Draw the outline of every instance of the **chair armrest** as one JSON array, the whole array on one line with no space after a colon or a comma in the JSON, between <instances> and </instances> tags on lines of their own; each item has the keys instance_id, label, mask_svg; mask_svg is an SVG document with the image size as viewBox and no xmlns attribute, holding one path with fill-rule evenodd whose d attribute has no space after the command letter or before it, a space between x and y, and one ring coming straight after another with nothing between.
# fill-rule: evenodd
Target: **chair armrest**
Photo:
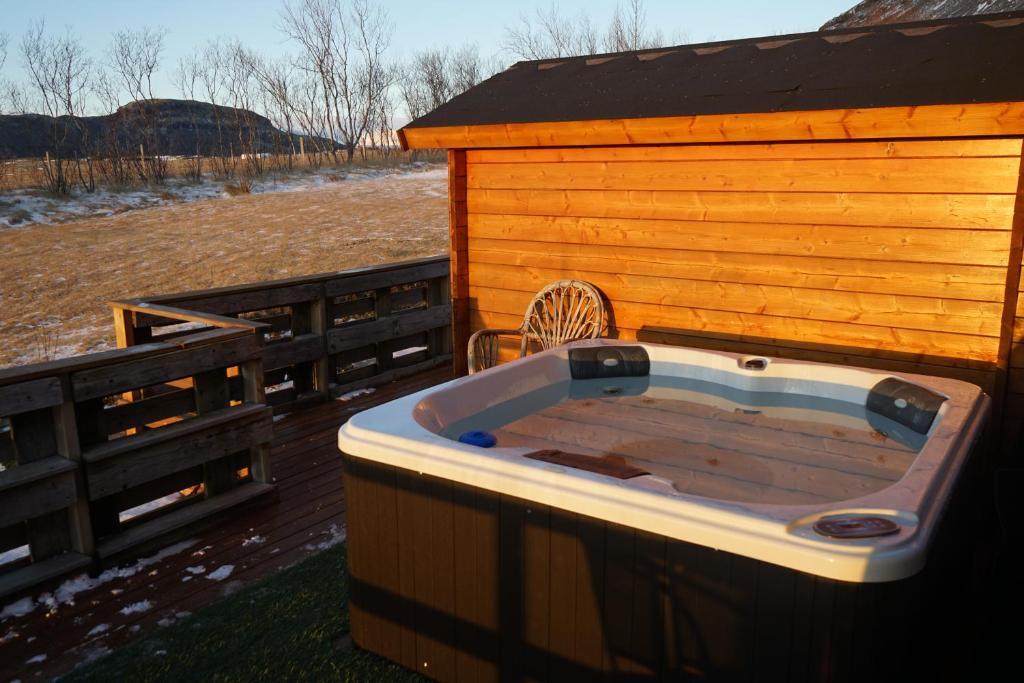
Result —
<instances>
[{"instance_id":1,"label":"chair armrest","mask_svg":"<svg viewBox=\"0 0 1024 683\"><path fill-rule=\"evenodd\" d=\"M523 332L521 328L517 329L502 329L490 328L476 331L470 336L468 344L468 370L470 374L492 367L497 364L498 348L499 337L506 336L522 336Z\"/></svg>"}]
</instances>

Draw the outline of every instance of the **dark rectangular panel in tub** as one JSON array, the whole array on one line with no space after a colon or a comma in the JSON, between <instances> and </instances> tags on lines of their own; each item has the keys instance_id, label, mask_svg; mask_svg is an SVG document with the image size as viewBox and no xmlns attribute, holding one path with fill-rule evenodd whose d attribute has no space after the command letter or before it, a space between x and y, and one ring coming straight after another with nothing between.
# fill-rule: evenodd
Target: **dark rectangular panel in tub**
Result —
<instances>
[{"instance_id":1,"label":"dark rectangular panel in tub","mask_svg":"<svg viewBox=\"0 0 1024 683\"><path fill-rule=\"evenodd\" d=\"M613 345L611 346L600 346L573 348L568 351L571 375L573 379L584 379L630 377L642 377L650 375L650 361L645 347L634 345Z\"/></svg>"},{"instance_id":2,"label":"dark rectangular panel in tub","mask_svg":"<svg viewBox=\"0 0 1024 683\"><path fill-rule=\"evenodd\" d=\"M927 434L942 404L946 398L930 390L894 377L890 377L880 381L872 387L867 398L866 407L868 411L881 415L920 434Z\"/></svg>"},{"instance_id":3,"label":"dark rectangular panel in tub","mask_svg":"<svg viewBox=\"0 0 1024 683\"><path fill-rule=\"evenodd\" d=\"M649 474L648 471L628 464L624 457L615 455L593 456L556 450L540 450L523 455L527 458L593 472L620 479L628 479Z\"/></svg>"},{"instance_id":4,"label":"dark rectangular panel in tub","mask_svg":"<svg viewBox=\"0 0 1024 683\"><path fill-rule=\"evenodd\" d=\"M958 675L948 660L962 652L969 558L968 535L956 505L950 507L921 574L894 583L862 584L831 580L493 492L345 456L352 633L357 645L441 681L547 680L860 681L951 680ZM396 653L396 643L406 643L410 631L412 651ZM397 524L397 532L377 529L380 524ZM408 571L415 581L395 580Z\"/></svg>"}]
</instances>

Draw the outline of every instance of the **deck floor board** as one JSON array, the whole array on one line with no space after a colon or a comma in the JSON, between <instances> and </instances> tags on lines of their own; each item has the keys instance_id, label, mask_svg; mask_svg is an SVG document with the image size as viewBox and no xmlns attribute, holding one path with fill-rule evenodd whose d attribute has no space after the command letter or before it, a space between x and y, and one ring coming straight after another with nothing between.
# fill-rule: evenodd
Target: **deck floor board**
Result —
<instances>
[{"instance_id":1,"label":"deck floor board","mask_svg":"<svg viewBox=\"0 0 1024 683\"><path fill-rule=\"evenodd\" d=\"M116 578L74 595L73 603L61 604L50 614L39 602L40 590L31 593L37 604L32 612L0 621L0 680L53 678L105 649L114 649L160 626L274 572L295 563L343 538L345 527L345 505L340 458L336 446L336 430L350 416L362 410L450 379L451 369L442 367L408 377L347 401L332 401L295 412L276 421L271 457L278 498L275 502L226 513L217 523L187 537L188 547L129 576ZM228 565L234 568L223 581L206 578L211 572ZM151 608L134 612L125 608L149 601ZM192 574L188 569L202 566L204 573ZM32 659L46 654L45 661L28 663ZM49 588L54 589L70 577L65 577ZM19 596L12 596L4 605L17 601ZM93 631L106 624L102 634Z\"/></svg>"}]
</instances>

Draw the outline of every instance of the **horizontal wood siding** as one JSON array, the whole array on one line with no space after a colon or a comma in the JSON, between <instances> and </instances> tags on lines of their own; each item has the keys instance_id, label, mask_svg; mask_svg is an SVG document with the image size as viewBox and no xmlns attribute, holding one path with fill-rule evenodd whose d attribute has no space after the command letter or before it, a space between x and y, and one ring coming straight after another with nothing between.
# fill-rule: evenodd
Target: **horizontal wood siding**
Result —
<instances>
[{"instance_id":1,"label":"horizontal wood siding","mask_svg":"<svg viewBox=\"0 0 1024 683\"><path fill-rule=\"evenodd\" d=\"M1020 138L770 144L600 147L472 150L467 152L468 289L471 327L515 327L532 295L546 283L562 278L585 279L599 287L611 303L610 333L614 336L719 347L726 342L763 351L834 361L840 355L850 363L959 376L994 390L1021 162ZM1024 353L1015 362L1024 370Z\"/></svg>"}]
</instances>

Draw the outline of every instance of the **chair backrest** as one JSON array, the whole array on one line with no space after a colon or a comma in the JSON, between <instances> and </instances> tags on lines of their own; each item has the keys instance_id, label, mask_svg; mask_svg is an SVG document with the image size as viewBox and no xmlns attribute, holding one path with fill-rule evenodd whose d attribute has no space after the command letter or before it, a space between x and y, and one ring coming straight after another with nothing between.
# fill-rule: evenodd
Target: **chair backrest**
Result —
<instances>
[{"instance_id":1,"label":"chair backrest","mask_svg":"<svg viewBox=\"0 0 1024 683\"><path fill-rule=\"evenodd\" d=\"M530 338L538 342L545 350L573 340L599 337L604 325L604 309L601 296L594 286L586 282L573 280L561 280L549 284L536 295L528 306L524 317L522 347L523 356Z\"/></svg>"}]
</instances>

